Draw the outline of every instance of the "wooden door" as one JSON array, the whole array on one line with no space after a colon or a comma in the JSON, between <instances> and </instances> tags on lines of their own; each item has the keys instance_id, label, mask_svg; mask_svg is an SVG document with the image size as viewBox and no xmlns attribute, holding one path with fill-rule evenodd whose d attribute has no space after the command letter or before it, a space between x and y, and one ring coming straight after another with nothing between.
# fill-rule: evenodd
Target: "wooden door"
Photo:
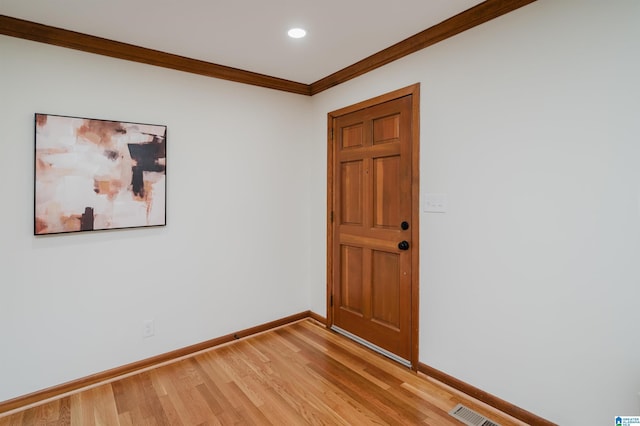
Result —
<instances>
[{"instance_id":1,"label":"wooden door","mask_svg":"<svg viewBox=\"0 0 640 426\"><path fill-rule=\"evenodd\" d=\"M329 317L332 325L392 354L409 365L417 363L417 219L418 215L417 194L417 122L417 85L329 115L333 136L330 142L330 199L331 211L329 256L331 265L330 312Z\"/></svg>"}]
</instances>

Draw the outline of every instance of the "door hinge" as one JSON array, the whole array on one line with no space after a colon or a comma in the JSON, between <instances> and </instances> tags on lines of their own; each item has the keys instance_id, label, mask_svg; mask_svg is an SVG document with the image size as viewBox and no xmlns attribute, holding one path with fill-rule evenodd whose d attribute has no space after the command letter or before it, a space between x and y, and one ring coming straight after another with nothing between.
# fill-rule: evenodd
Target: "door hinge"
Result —
<instances>
[{"instance_id":1,"label":"door hinge","mask_svg":"<svg viewBox=\"0 0 640 426\"><path fill-rule=\"evenodd\" d=\"M332 141L334 137L334 130L335 129L331 128L330 133L331 136L330 137Z\"/></svg>"},{"instance_id":2,"label":"door hinge","mask_svg":"<svg viewBox=\"0 0 640 426\"><path fill-rule=\"evenodd\" d=\"M330 297L330 307L333 307L333 294L331 294Z\"/></svg>"},{"instance_id":3,"label":"door hinge","mask_svg":"<svg viewBox=\"0 0 640 426\"><path fill-rule=\"evenodd\" d=\"M330 221L333 222L334 220L334 213L332 210L330 213Z\"/></svg>"}]
</instances>

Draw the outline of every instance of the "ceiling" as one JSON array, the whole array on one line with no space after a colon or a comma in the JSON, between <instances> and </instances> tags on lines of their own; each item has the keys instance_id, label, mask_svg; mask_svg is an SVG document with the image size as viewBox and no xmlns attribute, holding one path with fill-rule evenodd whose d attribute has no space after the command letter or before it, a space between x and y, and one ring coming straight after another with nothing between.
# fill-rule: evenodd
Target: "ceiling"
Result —
<instances>
[{"instance_id":1,"label":"ceiling","mask_svg":"<svg viewBox=\"0 0 640 426\"><path fill-rule=\"evenodd\" d=\"M343 0L183 0L0 0L0 14L152 49L306 84L310 84L439 23L482 2L478 0ZM307 37L293 40L287 36L287 30L293 27L301 27L307 29Z\"/></svg>"}]
</instances>

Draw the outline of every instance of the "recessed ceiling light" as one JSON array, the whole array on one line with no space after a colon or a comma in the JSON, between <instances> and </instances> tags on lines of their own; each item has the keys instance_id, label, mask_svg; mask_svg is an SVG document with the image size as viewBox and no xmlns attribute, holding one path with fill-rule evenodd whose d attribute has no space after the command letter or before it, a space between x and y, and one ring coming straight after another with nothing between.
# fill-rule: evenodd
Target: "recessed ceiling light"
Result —
<instances>
[{"instance_id":1,"label":"recessed ceiling light","mask_svg":"<svg viewBox=\"0 0 640 426\"><path fill-rule=\"evenodd\" d=\"M307 32L303 29L299 28L293 28L288 31L288 35L293 38L300 38L305 37L306 33Z\"/></svg>"}]
</instances>

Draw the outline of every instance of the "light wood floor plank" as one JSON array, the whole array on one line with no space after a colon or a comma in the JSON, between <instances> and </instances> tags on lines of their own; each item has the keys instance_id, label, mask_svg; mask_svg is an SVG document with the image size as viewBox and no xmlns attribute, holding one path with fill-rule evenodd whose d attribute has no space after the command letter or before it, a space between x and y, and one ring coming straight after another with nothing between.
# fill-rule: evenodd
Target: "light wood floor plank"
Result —
<instances>
[{"instance_id":1,"label":"light wood floor plank","mask_svg":"<svg viewBox=\"0 0 640 426\"><path fill-rule=\"evenodd\" d=\"M54 401L0 418L0 426L50 425L63 426L111 426L272 425L414 425L453 426L461 424L447 414L459 401L504 426L519 426L523 424L420 374L411 371L329 330L311 318L222 346L166 365L73 394Z\"/></svg>"}]
</instances>

